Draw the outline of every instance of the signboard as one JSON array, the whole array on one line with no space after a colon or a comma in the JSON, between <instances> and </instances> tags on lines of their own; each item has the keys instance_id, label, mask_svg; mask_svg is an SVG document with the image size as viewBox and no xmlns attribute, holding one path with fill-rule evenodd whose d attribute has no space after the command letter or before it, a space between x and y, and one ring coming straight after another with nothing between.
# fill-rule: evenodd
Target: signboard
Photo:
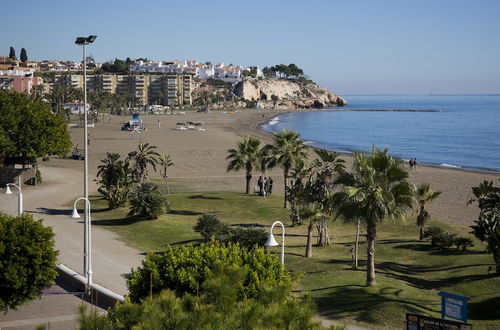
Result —
<instances>
[{"instance_id":1,"label":"signboard","mask_svg":"<svg viewBox=\"0 0 500 330\"><path fill-rule=\"evenodd\" d=\"M448 317L460 320L467 323L468 313L468 297L460 296L445 292L442 291L437 294L442 297L442 305L441 310L442 318Z\"/></svg>"},{"instance_id":2,"label":"signboard","mask_svg":"<svg viewBox=\"0 0 500 330\"><path fill-rule=\"evenodd\" d=\"M406 313L406 330L472 330L472 325L456 321L448 320L437 318L416 314L410 313Z\"/></svg>"}]
</instances>

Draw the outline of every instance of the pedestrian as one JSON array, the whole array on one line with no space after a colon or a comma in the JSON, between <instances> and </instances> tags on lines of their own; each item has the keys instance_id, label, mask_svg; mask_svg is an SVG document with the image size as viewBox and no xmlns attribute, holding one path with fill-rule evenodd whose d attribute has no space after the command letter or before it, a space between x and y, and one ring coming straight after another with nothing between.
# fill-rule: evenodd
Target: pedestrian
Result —
<instances>
[{"instance_id":1,"label":"pedestrian","mask_svg":"<svg viewBox=\"0 0 500 330\"><path fill-rule=\"evenodd\" d=\"M272 195L273 181L271 177L268 178L269 188L268 195L270 196Z\"/></svg>"},{"instance_id":2,"label":"pedestrian","mask_svg":"<svg viewBox=\"0 0 500 330\"><path fill-rule=\"evenodd\" d=\"M263 193L263 181L262 176L259 176L258 182L259 192L260 197Z\"/></svg>"},{"instance_id":3,"label":"pedestrian","mask_svg":"<svg viewBox=\"0 0 500 330\"><path fill-rule=\"evenodd\" d=\"M413 160L413 166L416 171L417 166L417 162L415 157Z\"/></svg>"},{"instance_id":4,"label":"pedestrian","mask_svg":"<svg viewBox=\"0 0 500 330\"><path fill-rule=\"evenodd\" d=\"M413 158L410 158L409 163L409 169L412 170L414 166L414 162Z\"/></svg>"},{"instance_id":5,"label":"pedestrian","mask_svg":"<svg viewBox=\"0 0 500 330\"><path fill-rule=\"evenodd\" d=\"M266 196L266 187L268 183L267 184L267 179L268 178L264 177L262 185L263 195L265 198Z\"/></svg>"}]
</instances>

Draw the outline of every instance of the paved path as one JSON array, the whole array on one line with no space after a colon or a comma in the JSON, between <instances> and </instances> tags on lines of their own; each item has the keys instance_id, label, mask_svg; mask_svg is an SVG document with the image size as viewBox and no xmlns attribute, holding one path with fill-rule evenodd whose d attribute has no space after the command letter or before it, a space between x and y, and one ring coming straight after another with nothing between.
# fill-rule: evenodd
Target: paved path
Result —
<instances>
[{"instance_id":1,"label":"paved path","mask_svg":"<svg viewBox=\"0 0 500 330\"><path fill-rule=\"evenodd\" d=\"M43 180L43 184L37 187L23 186L24 204L25 211L32 213L36 219L44 218L44 224L53 227L56 234L56 246L59 251L59 261L75 271L83 275L83 214L81 219L70 219L72 201L83 195L83 174L76 169L72 169L56 167L59 162L74 162L78 167L84 163L68 160L51 160L50 163L40 163ZM137 267L143 258L140 251L129 247L119 240L116 234L96 226L92 226L92 258L93 278L94 282L121 295L127 294L125 282L121 275L130 271L131 267ZM13 195L0 194L0 209L10 214L17 214L17 203L16 188ZM89 179L89 191L95 191L95 184ZM79 204L80 209L84 207Z\"/></svg>"}]
</instances>

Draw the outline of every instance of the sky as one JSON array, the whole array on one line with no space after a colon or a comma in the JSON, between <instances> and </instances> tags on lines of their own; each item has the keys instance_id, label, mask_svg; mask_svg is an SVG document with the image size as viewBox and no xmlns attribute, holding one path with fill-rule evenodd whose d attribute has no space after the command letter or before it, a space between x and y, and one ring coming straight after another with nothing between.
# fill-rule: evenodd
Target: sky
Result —
<instances>
[{"instance_id":1,"label":"sky","mask_svg":"<svg viewBox=\"0 0 500 330\"><path fill-rule=\"evenodd\" d=\"M185 1L71 0L25 0L4 2L1 6L2 28L0 35L0 55L8 56L10 46L14 47L18 56L22 47L26 49L30 60L58 59L79 61L82 57L82 50L73 43L77 36L98 35L96 41L86 49L99 63L107 60L145 57L153 60L192 59L217 63L266 66L295 63L317 83L340 95L359 94L443 93L448 94L473 93L500 93L500 0L350 0L338 1L334 0L284 1L277 0L229 1Z\"/></svg>"}]
</instances>

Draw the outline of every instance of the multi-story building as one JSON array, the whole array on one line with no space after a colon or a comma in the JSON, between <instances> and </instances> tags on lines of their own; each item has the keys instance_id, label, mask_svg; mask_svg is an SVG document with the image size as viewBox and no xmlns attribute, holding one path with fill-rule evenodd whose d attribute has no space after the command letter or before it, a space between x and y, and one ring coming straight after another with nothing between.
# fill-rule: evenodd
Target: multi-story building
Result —
<instances>
[{"instance_id":1,"label":"multi-story building","mask_svg":"<svg viewBox=\"0 0 500 330\"><path fill-rule=\"evenodd\" d=\"M20 93L31 93L33 87L38 86L43 84L43 79L40 77L34 76L34 70L0 70L0 79L2 82L2 89L9 90L14 90Z\"/></svg>"},{"instance_id":2,"label":"multi-story building","mask_svg":"<svg viewBox=\"0 0 500 330\"><path fill-rule=\"evenodd\" d=\"M87 91L94 92L104 91L112 93L116 93L125 96L134 96L139 104L145 105L150 104L173 105L192 105L192 74L179 74L171 73L169 74L141 75L137 74L127 75L105 74L107 75L87 75ZM83 75L56 75L48 87L51 89L57 86L62 85L83 89Z\"/></svg>"}]
</instances>

